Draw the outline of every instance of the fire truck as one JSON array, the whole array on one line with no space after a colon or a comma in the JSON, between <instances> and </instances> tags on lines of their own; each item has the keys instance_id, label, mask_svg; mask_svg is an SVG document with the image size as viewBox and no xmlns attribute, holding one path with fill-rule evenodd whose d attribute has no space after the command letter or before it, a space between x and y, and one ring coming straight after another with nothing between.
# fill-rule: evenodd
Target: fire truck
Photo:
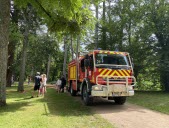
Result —
<instances>
[{"instance_id":1,"label":"fire truck","mask_svg":"<svg viewBox=\"0 0 169 128\"><path fill-rule=\"evenodd\" d=\"M134 94L134 88L133 88L136 83L136 80L133 74L133 66L129 53L125 52L121 52L104 50L93 50L93 51L86 54L82 56L80 56L70 62L68 66L68 90L72 96L74 96L78 94L76 93L80 94L83 101L85 105L92 105L94 97L98 97L106 98L109 100L113 100L118 104L124 104L126 100L126 97L135 95Z\"/></svg>"}]
</instances>

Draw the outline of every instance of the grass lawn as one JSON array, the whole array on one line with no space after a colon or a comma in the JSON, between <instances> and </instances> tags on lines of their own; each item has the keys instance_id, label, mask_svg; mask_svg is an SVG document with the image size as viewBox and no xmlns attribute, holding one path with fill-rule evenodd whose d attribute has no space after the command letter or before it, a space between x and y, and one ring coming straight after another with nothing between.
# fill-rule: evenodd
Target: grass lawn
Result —
<instances>
[{"instance_id":1,"label":"grass lawn","mask_svg":"<svg viewBox=\"0 0 169 128\"><path fill-rule=\"evenodd\" d=\"M0 128L112 128L113 126L105 120L99 116L91 112L90 108L77 101L66 93L62 93L58 94L53 88L47 88L47 92L44 98L42 97L30 98L32 89L32 86L29 86L25 85L25 91L27 92L21 93L16 92L17 88L16 86L11 87L7 89L7 106L5 107L1 107L0 110Z\"/></svg>"},{"instance_id":2,"label":"grass lawn","mask_svg":"<svg viewBox=\"0 0 169 128\"><path fill-rule=\"evenodd\" d=\"M134 93L136 94L132 97L128 97L127 101L131 103L146 107L147 108L161 112L167 114L169 114L169 93L162 92L158 91L160 92L156 91L152 92L147 91L143 92L140 91L139 93L139 91Z\"/></svg>"}]
</instances>

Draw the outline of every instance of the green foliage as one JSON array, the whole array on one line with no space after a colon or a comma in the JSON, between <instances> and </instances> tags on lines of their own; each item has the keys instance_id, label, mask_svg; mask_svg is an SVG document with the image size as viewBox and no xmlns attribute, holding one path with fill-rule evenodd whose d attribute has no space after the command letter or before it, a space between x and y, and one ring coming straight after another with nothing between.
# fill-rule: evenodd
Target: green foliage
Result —
<instances>
[{"instance_id":1,"label":"green foliage","mask_svg":"<svg viewBox=\"0 0 169 128\"><path fill-rule=\"evenodd\" d=\"M99 20L99 47L103 48L101 49L114 50L117 48L121 51L125 51L129 52L131 56L134 60L134 71L135 75L138 80L138 88L143 89L163 89L162 85L166 85L165 90L169 90L169 83L165 80L169 78L168 67L168 45L167 46L168 39L169 15L168 11L169 5L168 1L164 0L159 1L147 0L149 1L140 0L136 1L134 0L116 1L112 1L106 0L106 5L101 12L101 17Z\"/></svg>"},{"instance_id":2,"label":"green foliage","mask_svg":"<svg viewBox=\"0 0 169 128\"><path fill-rule=\"evenodd\" d=\"M169 49L168 43L169 39L168 32L169 34L169 21L168 23L169 17L169 12L168 14L169 8L169 2L165 0L162 0L158 2L156 1L148 1L150 2L146 5L145 6L150 9L146 11L149 12L147 18L148 16L148 21L152 24L148 24L150 25L153 24L152 28L153 26L154 31L153 31L156 36L156 37L158 40L156 47L157 48L157 52L159 55L159 64L158 68L160 75L160 81L163 86L163 88L167 91L169 91L169 82L165 79L168 79L169 77L169 67L167 66L169 63L169 53L168 49Z\"/></svg>"},{"instance_id":3,"label":"green foliage","mask_svg":"<svg viewBox=\"0 0 169 128\"><path fill-rule=\"evenodd\" d=\"M9 32L10 32L9 36L10 42L11 40L17 42L21 39L23 39L23 36L18 28L18 26L14 23L11 22L9 29L10 29Z\"/></svg>"},{"instance_id":4,"label":"green foliage","mask_svg":"<svg viewBox=\"0 0 169 128\"><path fill-rule=\"evenodd\" d=\"M27 63L28 67L26 68L30 69L28 73L29 74L31 74L31 70L33 69L36 71L34 72L39 71L43 73L46 73L46 68L48 60L49 55L53 56L52 57L52 60L51 67L55 67L55 63L61 63L64 61L60 60L59 61L60 52L59 48L59 44L55 37L47 35L43 35L35 38L37 39L35 41L33 38L32 43L30 43L28 54L28 61ZM34 75L33 73L32 75Z\"/></svg>"},{"instance_id":5,"label":"green foliage","mask_svg":"<svg viewBox=\"0 0 169 128\"><path fill-rule=\"evenodd\" d=\"M44 23L46 23L50 31L57 32L65 32L73 34L79 34L79 33L84 31L85 29L83 28L93 23L91 21L93 17L90 11L89 10L90 0L54 0L56 1L51 0L45 1L47 0L24 1L23 4L19 1L17 0L15 1L18 6L25 7L27 3L29 3L33 5L37 10L39 16L43 18Z\"/></svg>"}]
</instances>

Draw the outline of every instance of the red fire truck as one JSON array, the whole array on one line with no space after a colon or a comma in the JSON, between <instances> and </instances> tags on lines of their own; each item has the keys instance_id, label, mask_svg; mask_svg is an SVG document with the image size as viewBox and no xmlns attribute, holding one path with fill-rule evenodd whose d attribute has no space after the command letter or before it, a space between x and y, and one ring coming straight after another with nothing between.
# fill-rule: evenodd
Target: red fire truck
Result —
<instances>
[{"instance_id":1,"label":"red fire truck","mask_svg":"<svg viewBox=\"0 0 169 128\"><path fill-rule=\"evenodd\" d=\"M118 104L124 104L126 100L126 97L134 95L134 91L133 87L136 83L136 80L133 74L133 70L132 63L130 58L129 53L125 52L110 51L102 50L94 50L83 56L80 56L76 59L71 61L68 66L68 91L72 94L70 95L74 96L78 93L80 93L81 97L85 104L86 105L90 105L93 103L93 99L96 97L102 97L113 100Z\"/></svg>"}]
</instances>

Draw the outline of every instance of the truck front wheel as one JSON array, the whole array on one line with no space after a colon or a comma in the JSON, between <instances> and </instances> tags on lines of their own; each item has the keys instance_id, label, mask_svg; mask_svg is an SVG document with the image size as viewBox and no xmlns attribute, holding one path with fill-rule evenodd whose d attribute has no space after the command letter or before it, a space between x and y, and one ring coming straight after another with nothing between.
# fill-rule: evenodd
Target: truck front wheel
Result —
<instances>
[{"instance_id":1,"label":"truck front wheel","mask_svg":"<svg viewBox=\"0 0 169 128\"><path fill-rule=\"evenodd\" d=\"M121 105L125 103L126 101L126 97L114 97L114 99L115 103Z\"/></svg>"},{"instance_id":2,"label":"truck front wheel","mask_svg":"<svg viewBox=\"0 0 169 128\"><path fill-rule=\"evenodd\" d=\"M87 105L87 106L92 104L93 103L93 99L94 98L90 97L89 92L87 92L87 86L85 85L84 84L82 94L82 98L83 100L85 105Z\"/></svg>"}]
</instances>

